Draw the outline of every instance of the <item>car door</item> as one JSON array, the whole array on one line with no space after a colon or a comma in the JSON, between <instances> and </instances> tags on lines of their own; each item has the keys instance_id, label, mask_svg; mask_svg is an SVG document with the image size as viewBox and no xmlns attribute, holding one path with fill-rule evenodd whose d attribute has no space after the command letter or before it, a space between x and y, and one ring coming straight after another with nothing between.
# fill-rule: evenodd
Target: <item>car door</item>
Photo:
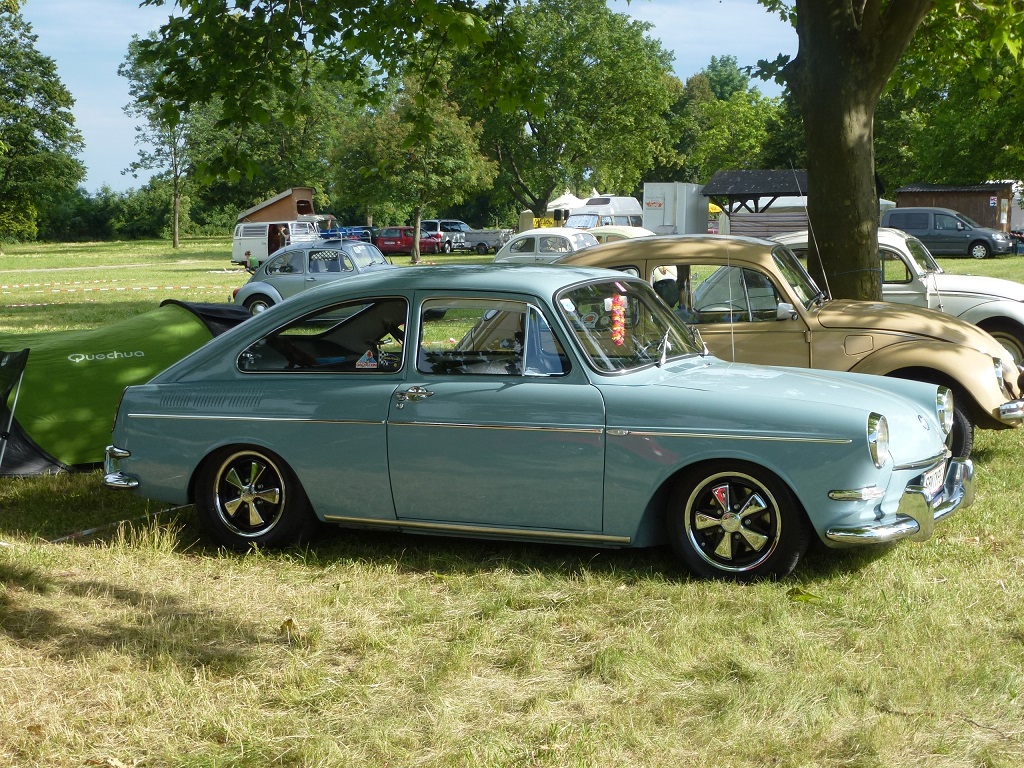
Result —
<instances>
[{"instance_id":1,"label":"car door","mask_svg":"<svg viewBox=\"0 0 1024 768\"><path fill-rule=\"evenodd\" d=\"M668 264L648 262L648 277L658 292L687 324L696 326L711 352L724 360L786 366L808 367L811 352L805 320L795 310L784 319L778 319L779 302L789 302L789 298L765 272L749 267L699 262ZM676 285L670 298L665 285L675 279Z\"/></svg>"},{"instance_id":2,"label":"car door","mask_svg":"<svg viewBox=\"0 0 1024 768\"><path fill-rule=\"evenodd\" d=\"M879 255L883 284L883 299L887 301L937 309L937 302L934 292L929 288L933 282L928 274L919 275L914 265L908 262L909 257L896 250L884 246L879 248Z\"/></svg>"},{"instance_id":3,"label":"car door","mask_svg":"<svg viewBox=\"0 0 1024 768\"><path fill-rule=\"evenodd\" d=\"M306 252L302 247L288 249L277 254L266 267L267 280L280 294L284 299L301 292L306 286Z\"/></svg>"},{"instance_id":4,"label":"car door","mask_svg":"<svg viewBox=\"0 0 1024 768\"><path fill-rule=\"evenodd\" d=\"M507 254L504 260L509 263L534 263L537 259L537 236L529 235L520 238L511 243Z\"/></svg>"},{"instance_id":5,"label":"car door","mask_svg":"<svg viewBox=\"0 0 1024 768\"><path fill-rule=\"evenodd\" d=\"M932 239L935 245L928 244L929 249L934 253L951 254L967 254L967 241L970 235L962 221L951 215L943 213L933 213L933 222Z\"/></svg>"},{"instance_id":6,"label":"car door","mask_svg":"<svg viewBox=\"0 0 1024 768\"><path fill-rule=\"evenodd\" d=\"M422 304L418 348L410 373L392 401L388 421L388 456L394 501L399 520L419 521L422 525L486 527L601 532L603 523L604 399L579 368L572 368L540 309L525 302L482 297L429 299ZM527 339L544 337L544 344L532 344Z\"/></svg>"},{"instance_id":7,"label":"car door","mask_svg":"<svg viewBox=\"0 0 1024 768\"><path fill-rule=\"evenodd\" d=\"M560 235L541 235L538 239L538 246L537 261L543 263L549 263L573 251L572 245L567 237Z\"/></svg>"}]
</instances>

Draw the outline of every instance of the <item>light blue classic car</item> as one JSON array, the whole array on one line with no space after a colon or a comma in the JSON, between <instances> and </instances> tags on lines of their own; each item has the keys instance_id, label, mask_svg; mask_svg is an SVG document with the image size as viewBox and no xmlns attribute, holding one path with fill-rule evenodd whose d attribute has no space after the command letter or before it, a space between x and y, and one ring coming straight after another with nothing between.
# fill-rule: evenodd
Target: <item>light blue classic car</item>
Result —
<instances>
[{"instance_id":1,"label":"light blue classic car","mask_svg":"<svg viewBox=\"0 0 1024 768\"><path fill-rule=\"evenodd\" d=\"M396 268L304 292L218 337L144 385L128 387L119 407L104 470L106 484L174 504L193 503L210 537L231 548L284 545L309 534L319 522L421 533L615 547L668 544L694 574L745 579L788 574L815 536L832 548L930 537L935 524L974 499L971 461L949 457L945 442L954 410L949 390L934 385L855 374L726 363L714 357L641 279L596 268L486 266Z\"/></svg>"}]
</instances>

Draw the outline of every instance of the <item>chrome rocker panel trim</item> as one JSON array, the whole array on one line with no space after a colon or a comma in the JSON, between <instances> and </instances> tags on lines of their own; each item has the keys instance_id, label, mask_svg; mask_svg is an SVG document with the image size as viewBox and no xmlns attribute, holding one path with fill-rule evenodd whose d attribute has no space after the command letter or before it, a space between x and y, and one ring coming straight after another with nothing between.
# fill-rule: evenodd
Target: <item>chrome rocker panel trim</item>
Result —
<instances>
[{"instance_id":1,"label":"chrome rocker panel trim","mask_svg":"<svg viewBox=\"0 0 1024 768\"><path fill-rule=\"evenodd\" d=\"M899 504L896 514L889 518L865 524L852 526L834 526L826 530L826 538L837 543L853 545L891 543L907 537L915 541L924 541L932 536L935 524L950 516L959 509L969 507L974 501L974 469L972 460L958 458L950 460L945 477L943 493L937 497L942 500L937 504L930 500L922 486L908 486Z\"/></svg>"}]
</instances>

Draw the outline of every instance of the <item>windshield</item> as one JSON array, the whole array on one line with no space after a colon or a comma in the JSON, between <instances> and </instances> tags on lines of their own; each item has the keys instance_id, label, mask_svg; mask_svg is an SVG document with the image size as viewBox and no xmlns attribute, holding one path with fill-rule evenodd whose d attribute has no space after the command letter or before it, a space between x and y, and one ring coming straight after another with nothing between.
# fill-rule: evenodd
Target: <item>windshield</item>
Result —
<instances>
[{"instance_id":1,"label":"windshield","mask_svg":"<svg viewBox=\"0 0 1024 768\"><path fill-rule=\"evenodd\" d=\"M982 226L976 222L969 217L961 213L957 213L957 217L961 219L972 227L978 228Z\"/></svg>"},{"instance_id":2,"label":"windshield","mask_svg":"<svg viewBox=\"0 0 1024 768\"><path fill-rule=\"evenodd\" d=\"M373 245L360 243L350 245L348 251L353 260L360 268L369 266L375 264L390 264L379 250ZM411 237L411 230L408 235Z\"/></svg>"},{"instance_id":3,"label":"windshield","mask_svg":"<svg viewBox=\"0 0 1024 768\"><path fill-rule=\"evenodd\" d=\"M825 297L824 292L819 289L796 256L787 247L777 246L773 251L773 258L782 276L790 286L794 295L803 305L805 309L809 309L814 302Z\"/></svg>"},{"instance_id":4,"label":"windshield","mask_svg":"<svg viewBox=\"0 0 1024 768\"><path fill-rule=\"evenodd\" d=\"M923 273L943 273L943 269L938 265L924 244L919 240L915 238L906 238L906 244L910 255Z\"/></svg>"},{"instance_id":5,"label":"windshield","mask_svg":"<svg viewBox=\"0 0 1024 768\"><path fill-rule=\"evenodd\" d=\"M669 360L703 353L703 348L697 342L693 334L658 298L649 285L640 281L622 280L607 280L565 289L556 296L556 304L584 357L597 372L618 373L661 364Z\"/></svg>"},{"instance_id":6,"label":"windshield","mask_svg":"<svg viewBox=\"0 0 1024 768\"><path fill-rule=\"evenodd\" d=\"M588 229L598 226L599 222L597 213L587 213L585 214L574 214L569 216L566 220L564 226L568 228Z\"/></svg>"}]
</instances>

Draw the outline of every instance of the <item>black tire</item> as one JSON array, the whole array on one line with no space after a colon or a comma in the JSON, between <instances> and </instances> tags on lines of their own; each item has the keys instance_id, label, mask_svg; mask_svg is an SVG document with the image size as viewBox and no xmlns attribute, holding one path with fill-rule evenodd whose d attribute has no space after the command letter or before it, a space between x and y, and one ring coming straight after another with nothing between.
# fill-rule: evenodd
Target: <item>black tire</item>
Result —
<instances>
[{"instance_id":1,"label":"black tire","mask_svg":"<svg viewBox=\"0 0 1024 768\"><path fill-rule=\"evenodd\" d=\"M481 242L476 245L476 250L477 254L481 255L485 255L488 253L489 249L487 245Z\"/></svg>"},{"instance_id":2,"label":"black tire","mask_svg":"<svg viewBox=\"0 0 1024 768\"><path fill-rule=\"evenodd\" d=\"M253 315L257 315L274 305L274 301L267 296L258 294L246 299L244 303L245 308Z\"/></svg>"},{"instance_id":3,"label":"black tire","mask_svg":"<svg viewBox=\"0 0 1024 768\"><path fill-rule=\"evenodd\" d=\"M954 404L953 425L946 441L949 449L954 457L969 457L973 448L975 436L975 425L967 410L958 404L966 395L957 396L954 392Z\"/></svg>"},{"instance_id":4,"label":"black tire","mask_svg":"<svg viewBox=\"0 0 1024 768\"><path fill-rule=\"evenodd\" d=\"M1024 328L1013 322L1001 320L993 320L979 325L1005 347L1010 354L1015 368L1024 365Z\"/></svg>"},{"instance_id":5,"label":"black tire","mask_svg":"<svg viewBox=\"0 0 1024 768\"><path fill-rule=\"evenodd\" d=\"M445 240L443 246L443 250L445 254L449 254L452 252L453 248L452 242L449 240Z\"/></svg>"},{"instance_id":6,"label":"black tire","mask_svg":"<svg viewBox=\"0 0 1024 768\"><path fill-rule=\"evenodd\" d=\"M739 581L783 577L792 571L807 548L811 530L804 511L786 485L770 472L756 465L739 461L715 461L690 469L678 480L674 488L667 515L667 531L672 549L691 572L700 577L733 579Z\"/></svg>"},{"instance_id":7,"label":"black tire","mask_svg":"<svg viewBox=\"0 0 1024 768\"><path fill-rule=\"evenodd\" d=\"M278 547L297 542L307 537L316 526L316 519L312 512L307 498L295 474L279 456L262 448L239 446L220 450L212 454L203 462L196 479L195 504L202 527L213 540L231 549L242 550L257 546Z\"/></svg>"},{"instance_id":8,"label":"black tire","mask_svg":"<svg viewBox=\"0 0 1024 768\"><path fill-rule=\"evenodd\" d=\"M983 241L976 241L971 243L968 250L968 254L973 258L978 259L983 259L988 258L991 254L991 250L987 243Z\"/></svg>"}]
</instances>

